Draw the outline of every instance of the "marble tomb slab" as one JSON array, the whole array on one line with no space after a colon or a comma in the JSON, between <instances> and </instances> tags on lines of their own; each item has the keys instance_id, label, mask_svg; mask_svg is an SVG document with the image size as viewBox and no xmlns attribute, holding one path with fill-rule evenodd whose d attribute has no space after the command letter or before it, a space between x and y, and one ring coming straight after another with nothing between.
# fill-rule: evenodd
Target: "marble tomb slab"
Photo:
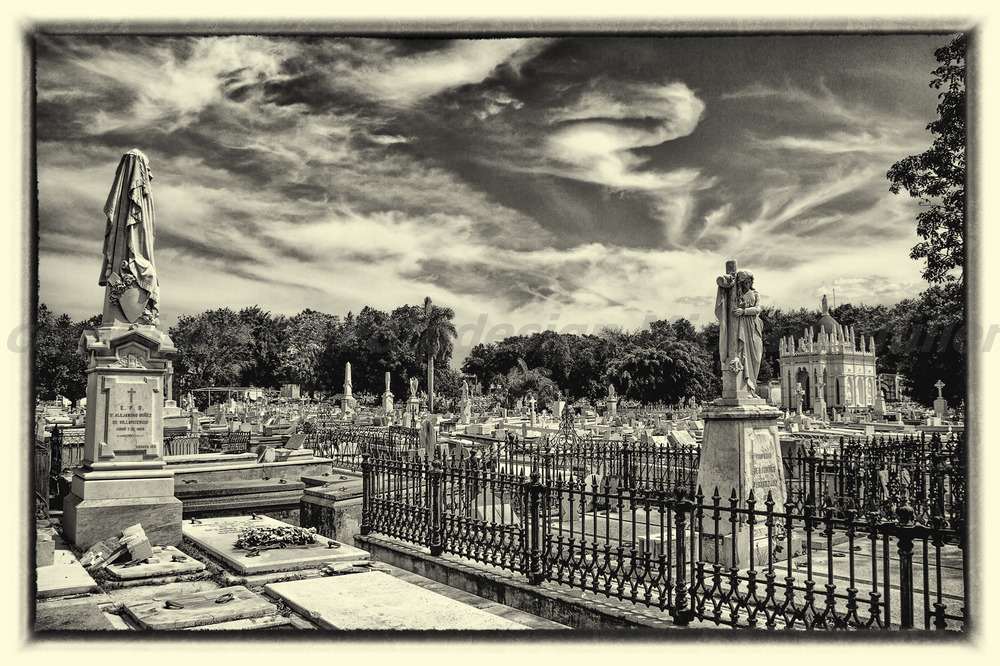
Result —
<instances>
[{"instance_id":1,"label":"marble tomb slab","mask_svg":"<svg viewBox=\"0 0 1000 666\"><path fill-rule=\"evenodd\" d=\"M36 603L34 631L38 632L57 631L107 631L116 629L107 616L91 599L77 600L68 601L59 600Z\"/></svg>"},{"instance_id":2,"label":"marble tomb slab","mask_svg":"<svg viewBox=\"0 0 1000 666\"><path fill-rule=\"evenodd\" d=\"M108 565L105 569L115 578L119 580L132 580L193 573L202 571L206 568L204 563L200 562L171 545L166 547L152 547L153 555L149 560L157 560L131 565L127 563ZM181 561L173 561L173 557L185 558Z\"/></svg>"},{"instance_id":3,"label":"marble tomb slab","mask_svg":"<svg viewBox=\"0 0 1000 666\"><path fill-rule=\"evenodd\" d=\"M43 598L91 592L98 590L98 586L76 557L69 550L54 550L54 563L50 565L36 568L36 597Z\"/></svg>"},{"instance_id":4,"label":"marble tomb slab","mask_svg":"<svg viewBox=\"0 0 1000 666\"><path fill-rule=\"evenodd\" d=\"M525 630L526 626L497 616L381 572L369 572L325 578L274 583L265 586L265 594L281 599L297 612L325 629L336 630Z\"/></svg>"},{"instance_id":5,"label":"marble tomb slab","mask_svg":"<svg viewBox=\"0 0 1000 666\"><path fill-rule=\"evenodd\" d=\"M218 631L244 631L249 630L272 629L278 627L283 627L293 629L295 628L291 619L281 615L265 615L265 616L235 620L213 624L189 627L183 629L186 631L203 631L207 630Z\"/></svg>"},{"instance_id":6,"label":"marble tomb slab","mask_svg":"<svg viewBox=\"0 0 1000 666\"><path fill-rule=\"evenodd\" d=\"M155 630L171 630L208 625L276 614L276 606L242 586L234 586L183 595L158 594L145 601L128 604L124 608L142 629Z\"/></svg>"},{"instance_id":7,"label":"marble tomb slab","mask_svg":"<svg viewBox=\"0 0 1000 666\"><path fill-rule=\"evenodd\" d=\"M182 527L184 537L191 539L197 546L217 557L238 573L243 575L282 571L293 571L316 567L326 563L368 560L370 556L368 552L340 542L340 548L328 548L328 544L335 540L316 534L316 544L260 550L258 555L247 558L248 552L234 547L240 532L248 528L263 526L280 527L288 524L266 516L260 516L256 519L247 517L234 517L202 518L199 523L184 522Z\"/></svg>"}]
</instances>

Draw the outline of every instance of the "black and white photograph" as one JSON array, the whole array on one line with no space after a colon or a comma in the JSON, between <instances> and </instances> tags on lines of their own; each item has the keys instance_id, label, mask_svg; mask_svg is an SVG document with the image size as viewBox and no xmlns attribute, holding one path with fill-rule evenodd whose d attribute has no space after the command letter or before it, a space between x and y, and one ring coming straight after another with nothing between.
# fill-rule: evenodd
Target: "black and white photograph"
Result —
<instances>
[{"instance_id":1,"label":"black and white photograph","mask_svg":"<svg viewBox=\"0 0 1000 666\"><path fill-rule=\"evenodd\" d=\"M984 359L1000 341L987 312L980 137L986 34L974 16L805 20L734 15L708 19L491 21L50 21L21 25L24 75L23 318L6 345L25 369L16 411L24 457L22 641L33 647L127 641L296 643L408 641L548 643L696 641L699 646L795 639L873 646L905 640L967 649L983 631L986 510Z\"/></svg>"}]
</instances>

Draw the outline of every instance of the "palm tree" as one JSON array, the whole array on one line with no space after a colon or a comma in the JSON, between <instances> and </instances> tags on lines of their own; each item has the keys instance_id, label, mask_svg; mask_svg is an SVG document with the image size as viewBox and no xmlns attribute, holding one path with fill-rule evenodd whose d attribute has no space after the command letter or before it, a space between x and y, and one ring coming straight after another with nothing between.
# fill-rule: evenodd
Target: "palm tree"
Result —
<instances>
[{"instance_id":1,"label":"palm tree","mask_svg":"<svg viewBox=\"0 0 1000 666\"><path fill-rule=\"evenodd\" d=\"M423 352L427 356L428 376L427 382L428 400L428 411L434 413L434 362L436 358L450 358L453 348L452 338L457 338L457 332L452 320L455 314L451 308L444 308L433 305L430 298L426 296L422 310L418 310L413 325L413 340L418 350Z\"/></svg>"}]
</instances>

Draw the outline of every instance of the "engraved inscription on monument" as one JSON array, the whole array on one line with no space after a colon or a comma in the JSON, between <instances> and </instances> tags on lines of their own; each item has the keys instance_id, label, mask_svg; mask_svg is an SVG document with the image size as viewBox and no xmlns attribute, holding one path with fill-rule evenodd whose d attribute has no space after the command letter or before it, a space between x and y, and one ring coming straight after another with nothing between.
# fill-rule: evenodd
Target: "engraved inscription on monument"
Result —
<instances>
[{"instance_id":1,"label":"engraved inscription on monument","mask_svg":"<svg viewBox=\"0 0 1000 666\"><path fill-rule=\"evenodd\" d=\"M745 449L747 458L750 485L758 502L758 508L763 509L763 503L770 491L776 504L775 510L781 511L785 499L784 484L777 433L771 429L754 428L745 431L746 443Z\"/></svg>"},{"instance_id":2,"label":"engraved inscription on monument","mask_svg":"<svg viewBox=\"0 0 1000 666\"><path fill-rule=\"evenodd\" d=\"M108 393L105 441L112 451L137 450L154 451L156 447L152 430L154 400L159 398L159 378L138 377L134 379L118 377L104 377L104 388Z\"/></svg>"}]
</instances>

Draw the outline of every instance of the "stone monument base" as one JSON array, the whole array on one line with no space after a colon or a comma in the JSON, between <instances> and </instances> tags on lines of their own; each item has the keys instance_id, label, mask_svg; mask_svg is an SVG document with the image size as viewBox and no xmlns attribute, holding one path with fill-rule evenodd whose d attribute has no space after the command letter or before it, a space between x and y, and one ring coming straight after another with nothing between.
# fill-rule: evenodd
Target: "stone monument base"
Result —
<instances>
[{"instance_id":1,"label":"stone monument base","mask_svg":"<svg viewBox=\"0 0 1000 666\"><path fill-rule=\"evenodd\" d=\"M173 473L165 470L147 471L128 470L114 471L94 471L85 469L76 472L72 480L71 491L64 500L64 512L62 522L65 537L79 548L86 550L99 541L115 535L135 524L141 525L151 544L159 546L176 546L181 540L182 502L174 497L174 484Z\"/></svg>"},{"instance_id":2,"label":"stone monument base","mask_svg":"<svg viewBox=\"0 0 1000 666\"><path fill-rule=\"evenodd\" d=\"M711 527L714 510L706 507L704 529L718 529L726 533L718 535L718 562L726 567L746 568L749 564L750 538L745 514L739 514L740 523L733 525L730 521L731 499L735 491L738 509L746 509L749 496L753 490L755 512L765 512L768 493L772 495L775 512L784 512L785 485L777 425L781 412L758 398L726 398L717 400L706 408L704 415L705 423L699 466L698 483L704 496L703 503L711 508L715 492L719 494L720 524L718 528ZM754 565L763 562L766 568L769 549L777 545L768 541L763 515L758 515L754 535ZM714 534L702 533L702 557L707 563L716 561ZM734 537L736 541L736 562L732 557Z\"/></svg>"}]
</instances>

